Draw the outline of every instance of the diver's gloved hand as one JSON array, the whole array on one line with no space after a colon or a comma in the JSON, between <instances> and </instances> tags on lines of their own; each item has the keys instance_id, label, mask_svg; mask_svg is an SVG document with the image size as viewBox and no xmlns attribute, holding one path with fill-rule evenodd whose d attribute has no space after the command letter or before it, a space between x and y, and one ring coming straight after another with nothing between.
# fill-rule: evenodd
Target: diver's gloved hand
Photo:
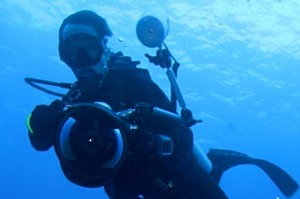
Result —
<instances>
[{"instance_id":1,"label":"diver's gloved hand","mask_svg":"<svg viewBox=\"0 0 300 199\"><path fill-rule=\"evenodd\" d=\"M31 114L30 123L31 128L35 134L35 132L47 131L51 130L54 128L56 128L54 124L55 124L59 121L60 115L63 109L63 103L59 100L54 100L49 106L45 105L39 105L35 107Z\"/></svg>"},{"instance_id":2,"label":"diver's gloved hand","mask_svg":"<svg viewBox=\"0 0 300 199\"><path fill-rule=\"evenodd\" d=\"M53 145L54 139L55 131L58 125L61 114L64 106L61 100L55 100L49 105L40 105L36 106L29 117L28 125L29 133L30 140L32 145L38 150L47 150Z\"/></svg>"},{"instance_id":3,"label":"diver's gloved hand","mask_svg":"<svg viewBox=\"0 0 300 199\"><path fill-rule=\"evenodd\" d=\"M148 54L146 54L144 55L148 58L149 62L155 64L153 65L158 65L162 67L163 68L170 68L172 65L172 60L170 52L166 49L158 49L156 53L156 56L152 56Z\"/></svg>"},{"instance_id":4,"label":"diver's gloved hand","mask_svg":"<svg viewBox=\"0 0 300 199\"><path fill-rule=\"evenodd\" d=\"M137 65L140 64L140 61L132 61L132 58L128 56L124 56L122 52L120 51L111 55L109 60L108 63L108 68L136 68Z\"/></svg>"}]
</instances>

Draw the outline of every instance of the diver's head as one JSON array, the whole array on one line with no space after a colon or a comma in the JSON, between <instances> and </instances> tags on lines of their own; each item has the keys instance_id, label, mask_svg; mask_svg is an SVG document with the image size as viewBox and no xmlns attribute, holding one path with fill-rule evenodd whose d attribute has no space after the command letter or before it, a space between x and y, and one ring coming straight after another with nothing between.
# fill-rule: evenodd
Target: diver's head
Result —
<instances>
[{"instance_id":1,"label":"diver's head","mask_svg":"<svg viewBox=\"0 0 300 199\"><path fill-rule=\"evenodd\" d=\"M75 13L67 17L63 22L60 27L59 32L59 53L61 60L65 62L72 70L79 82L84 85L90 87L94 87L94 84L98 83L105 73L106 69L104 65L101 61L102 56L106 50L107 37L112 36L112 33L105 19L93 12L88 10L84 10Z\"/></svg>"}]
</instances>

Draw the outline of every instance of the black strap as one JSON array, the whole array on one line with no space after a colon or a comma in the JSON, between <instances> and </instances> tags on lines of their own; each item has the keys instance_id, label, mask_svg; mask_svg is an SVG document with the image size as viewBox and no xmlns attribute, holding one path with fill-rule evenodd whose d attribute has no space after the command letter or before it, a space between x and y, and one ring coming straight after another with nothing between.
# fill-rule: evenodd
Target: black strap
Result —
<instances>
[{"instance_id":1,"label":"black strap","mask_svg":"<svg viewBox=\"0 0 300 199\"><path fill-rule=\"evenodd\" d=\"M62 97L66 94L64 94L53 91L49 89L47 89L39 85L39 84L44 85L54 86L66 89L70 89L72 86L72 84L70 83L65 83L49 81L40 79L32 78L25 78L24 81L33 87L37 89L56 96Z\"/></svg>"}]
</instances>

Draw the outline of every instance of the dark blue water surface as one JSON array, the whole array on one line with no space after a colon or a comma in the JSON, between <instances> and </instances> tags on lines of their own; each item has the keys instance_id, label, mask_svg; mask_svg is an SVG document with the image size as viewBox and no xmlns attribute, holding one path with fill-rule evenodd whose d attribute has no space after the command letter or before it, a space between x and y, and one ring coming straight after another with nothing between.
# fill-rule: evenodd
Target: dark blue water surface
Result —
<instances>
[{"instance_id":1,"label":"dark blue water surface","mask_svg":"<svg viewBox=\"0 0 300 199\"><path fill-rule=\"evenodd\" d=\"M16 199L23 198L38 199L71 198L76 199L91 198L107 198L101 189L88 189L79 187L68 182L63 175L53 149L46 153L38 153L30 145L25 124L26 118L36 104L49 104L55 97L36 90L24 83L24 76L36 77L50 80L71 82L75 79L68 67L59 60L58 51L58 29L63 19L68 15L81 9L91 9L106 18L115 35L108 44L117 51L121 50L135 59L143 61L141 66L149 69L154 80L168 93L169 85L164 71L149 64L144 57L144 53L154 54L156 50L147 48L138 41L135 32L136 23L143 12L157 6L165 10L170 19L170 32L165 41L174 56L182 64L179 70L178 81L188 106L197 118L203 119L204 123L193 127L196 139L205 150L212 148L221 148L237 150L259 158L270 160L284 169L300 183L300 122L300 38L300 2L284 0L213 0L209 1L191 0L167 0L163 1L149 0L140 1L132 0L86 1L82 0L70 1L2 0L0 7L0 105L1 115L0 126L1 130L0 145L0 199ZM284 197L267 176L257 168L249 166L242 166L231 170L224 175L221 185L231 199L280 199Z\"/></svg>"}]
</instances>

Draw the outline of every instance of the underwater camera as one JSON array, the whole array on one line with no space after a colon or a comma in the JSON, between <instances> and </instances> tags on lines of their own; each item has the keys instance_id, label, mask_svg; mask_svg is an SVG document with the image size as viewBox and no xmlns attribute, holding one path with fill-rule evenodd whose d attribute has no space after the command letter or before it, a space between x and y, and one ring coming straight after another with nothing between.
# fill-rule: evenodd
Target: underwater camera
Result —
<instances>
[{"instance_id":1,"label":"underwater camera","mask_svg":"<svg viewBox=\"0 0 300 199\"><path fill-rule=\"evenodd\" d=\"M94 103L80 103L70 106L64 111L63 116L58 127L54 146L57 156L60 161L65 176L71 181L81 186L90 187L98 187L103 185L106 181L114 175L123 163L127 149L127 143L125 134L127 130L125 125L110 108L102 104Z\"/></svg>"},{"instance_id":2,"label":"underwater camera","mask_svg":"<svg viewBox=\"0 0 300 199\"><path fill-rule=\"evenodd\" d=\"M173 139L167 135L161 134L151 134L153 137L149 140L151 143L144 143L136 150L135 144L129 142L128 140L137 140L132 138L149 135L147 131L143 133L143 127L139 125L143 117L149 116L158 118L162 120L167 120L177 122L181 122L181 117L175 114L156 107L149 106L144 104L138 105L133 109L130 109L116 113L111 110L109 106L104 103L78 103L71 105L67 105L59 124L57 130L54 147L62 169L67 179L78 185L86 187L98 187L103 186L106 181L115 175L126 160L132 158L137 158L135 151L153 151L152 156L160 158L173 155Z\"/></svg>"}]
</instances>

